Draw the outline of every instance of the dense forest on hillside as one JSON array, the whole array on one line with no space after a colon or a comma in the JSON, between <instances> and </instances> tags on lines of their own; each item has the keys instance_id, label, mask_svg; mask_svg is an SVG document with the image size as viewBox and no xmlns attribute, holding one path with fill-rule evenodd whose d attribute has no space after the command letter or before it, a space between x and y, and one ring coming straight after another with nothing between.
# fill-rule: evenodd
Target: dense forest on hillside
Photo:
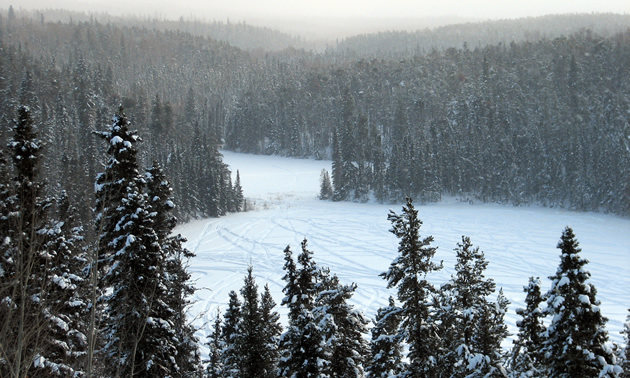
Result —
<instances>
[{"instance_id":1,"label":"dense forest on hillside","mask_svg":"<svg viewBox=\"0 0 630 378\"><path fill-rule=\"evenodd\" d=\"M408 194L422 201L435 201L445 194L486 201L519 204L536 203L552 206L627 214L630 210L630 128L628 120L630 75L630 17L615 15L573 15L514 21L515 41L511 41L507 22L470 24L442 28L445 42L459 35L461 48L449 47L433 31L365 36L346 40L323 54L290 48L277 52L245 51L203 36L197 21L179 21L183 29L199 31L195 34L156 26L156 21L135 19L132 28L113 21L104 25L92 16L89 21L47 22L45 14L11 12L1 19L2 41L3 113L8 121L13 104L28 100L50 144L49 173L56 176L62 170L93 176L95 140L91 135L121 103L146 143L143 159L157 159L167 170L181 204L180 216L219 215L229 210L227 195L216 194L232 185L216 151L220 148L252 153L335 159L332 176L336 199L363 201L371 197L381 201L400 200ZM398 41L386 55L376 58L364 44L378 46L384 36ZM68 189L72 198L89 199L91 189L80 179ZM410 38L424 47L413 50L394 47L409 45ZM225 24L231 34L240 30Z\"/></svg>"},{"instance_id":2,"label":"dense forest on hillside","mask_svg":"<svg viewBox=\"0 0 630 378\"><path fill-rule=\"evenodd\" d=\"M268 75L259 76L241 96L225 126L226 148L240 151L305 157L319 156L333 159L332 178L336 199L365 201L373 194L379 201L400 200L408 195L423 201L434 201L447 194L473 199L518 204L536 203L544 205L627 214L630 209L630 127L628 120L630 85L630 32L626 31L607 38L584 31L566 36L530 42L490 45L484 47L439 50L395 60L340 59L333 62L318 56L295 58L291 61L278 61Z\"/></svg>"},{"instance_id":3,"label":"dense forest on hillside","mask_svg":"<svg viewBox=\"0 0 630 378\"><path fill-rule=\"evenodd\" d=\"M230 82L239 82L246 72L237 63L247 56L239 50L225 44L178 32L161 33L140 28L124 28L96 23L63 24L20 18L14 14L2 20L2 47L0 59L3 122L9 126L17 105L29 106L32 116L47 146L46 179L58 185L49 189L58 192L64 189L73 201L84 206L93 203L93 180L98 169L99 143L93 134L108 123L121 104L144 142L140 159L147 166L155 159L167 170L179 199L177 213L183 219L199 216L217 216L236 209L231 202L234 187L229 170L219 154L220 134L217 128L224 122L226 108L222 101L237 94ZM4 146L9 133L4 128L1 136ZM59 177L68 178L60 182Z\"/></svg>"}]
</instances>

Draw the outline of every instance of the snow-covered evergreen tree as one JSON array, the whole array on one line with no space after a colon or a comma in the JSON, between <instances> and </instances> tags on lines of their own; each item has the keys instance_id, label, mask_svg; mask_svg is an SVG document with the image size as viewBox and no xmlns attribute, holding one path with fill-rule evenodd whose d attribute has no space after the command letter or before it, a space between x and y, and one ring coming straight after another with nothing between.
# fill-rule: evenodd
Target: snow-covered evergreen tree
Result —
<instances>
[{"instance_id":1,"label":"snow-covered evergreen tree","mask_svg":"<svg viewBox=\"0 0 630 378\"><path fill-rule=\"evenodd\" d=\"M557 247L561 250L560 263L555 275L551 276L552 284L547 296L547 307L546 312L551 318L551 323L547 329L543 351L548 377L614 376L613 353L607 345L608 335L605 326L607 319L602 315L596 295L596 288L589 282L590 274L585 268L588 260L581 258L579 244L571 228L566 226Z\"/></svg>"},{"instance_id":2,"label":"snow-covered evergreen tree","mask_svg":"<svg viewBox=\"0 0 630 378\"><path fill-rule=\"evenodd\" d=\"M224 347L220 354L222 358L221 363L223 371L223 377L240 377L241 355L239 348L240 344L242 318L241 307L241 303L236 292L231 290L229 297L228 307L224 314L224 319L221 336L224 342Z\"/></svg>"},{"instance_id":3,"label":"snow-covered evergreen tree","mask_svg":"<svg viewBox=\"0 0 630 378\"><path fill-rule=\"evenodd\" d=\"M241 308L241 318L240 335L238 339L238 348L240 355L240 377L260 377L263 373L265 369L264 353L265 351L265 337L263 329L264 325L262 319L262 314L260 310L260 305L258 293L258 287L256 283L251 264L247 272L241 292L243 300Z\"/></svg>"},{"instance_id":4,"label":"snow-covered evergreen tree","mask_svg":"<svg viewBox=\"0 0 630 378\"><path fill-rule=\"evenodd\" d=\"M335 201L341 201L347 199L348 193L348 183L346 182L347 176L345 172L345 167L342 155L341 146L336 128L333 132L332 157L332 182L333 194L332 199Z\"/></svg>"},{"instance_id":5,"label":"snow-covered evergreen tree","mask_svg":"<svg viewBox=\"0 0 630 378\"><path fill-rule=\"evenodd\" d=\"M270 292L269 286L265 285L261 298L260 307L264 346L263 347L263 367L260 373L260 377L269 378L276 377L278 361L280 356L279 351L279 340L282 333L282 327L280 323L280 316L275 309L276 305Z\"/></svg>"},{"instance_id":6,"label":"snow-covered evergreen tree","mask_svg":"<svg viewBox=\"0 0 630 378\"><path fill-rule=\"evenodd\" d=\"M546 330L542 320L542 312L540 306L544 299L541 293L541 282L539 278L530 277L528 285L524 287L524 292L527 292L525 300L526 307L517 309L516 313L523 318L516 323L518 327L519 331L511 352L510 363L510 376L515 378L536 377L544 376L544 372L542 368L544 365L544 359L541 352L543 348L543 332Z\"/></svg>"},{"instance_id":7,"label":"snow-covered evergreen tree","mask_svg":"<svg viewBox=\"0 0 630 378\"><path fill-rule=\"evenodd\" d=\"M327 170L323 169L320 175L320 185L319 200L327 200L332 199L333 195L333 190L329 174Z\"/></svg>"},{"instance_id":8,"label":"snow-covered evergreen tree","mask_svg":"<svg viewBox=\"0 0 630 378\"><path fill-rule=\"evenodd\" d=\"M431 296L436 290L428 280L427 275L442 268L441 264L437 264L431 261L437 248L432 246L433 237L429 236L421 239L419 231L422 224L412 200L408 197L400 215L391 211L388 218L392 224L391 232L399 239L398 255L392 262L388 271L380 275L387 280L387 288L397 288L398 298L402 305L402 320L399 332L409 346L409 366L402 376L431 376L434 370L439 342L437 334L437 325L430 319L431 303Z\"/></svg>"},{"instance_id":9,"label":"snow-covered evergreen tree","mask_svg":"<svg viewBox=\"0 0 630 378\"><path fill-rule=\"evenodd\" d=\"M37 129L28 107L20 106L17 110L17 117L13 122L13 135L8 144L14 167L12 179L0 185L2 200L0 258L0 376L15 377L34 375L45 375L60 376L82 374L79 359L85 347L81 318L85 304L80 297L82 291L76 290L80 280L82 265L78 241L81 237L69 229L71 225L55 219L49 212L54 201L44 195L45 183L40 176L43 145L37 137Z\"/></svg>"},{"instance_id":10,"label":"snow-covered evergreen tree","mask_svg":"<svg viewBox=\"0 0 630 378\"><path fill-rule=\"evenodd\" d=\"M198 340L194 334L196 330L190 323L187 317L187 309L190 302L189 297L194 294L195 289L190 283L190 275L186 269L185 261L191 258L194 254L182 246L186 239L178 234L173 236L173 231L177 224L177 218L172 214L175 207L172 196L172 188L159 163L155 162L145 173L146 189L148 200L154 215L153 227L156 233L163 255L164 263L161 267L160 277L167 292L164 301L171 310L170 320L173 324L175 339L176 353L174 357L178 368L178 372L172 372L173 376L192 377L200 372L200 357L197 344Z\"/></svg>"},{"instance_id":11,"label":"snow-covered evergreen tree","mask_svg":"<svg viewBox=\"0 0 630 378\"><path fill-rule=\"evenodd\" d=\"M374 320L375 324L371 331L370 354L370 358L366 368L367 376L371 378L385 378L395 376L406 370L405 364L402 360L403 352L400 336L398 331L402 315L402 309L396 305L393 297L390 297L388 306L379 309Z\"/></svg>"},{"instance_id":12,"label":"snow-covered evergreen tree","mask_svg":"<svg viewBox=\"0 0 630 378\"><path fill-rule=\"evenodd\" d=\"M341 285L336 275L331 276L328 269L320 269L319 273L318 288L319 292L314 310L315 321L322 326L329 356L329 364L326 371L331 377L364 377L364 367L369 351L368 344L364 337L367 332L367 326L368 322L360 311L356 310L353 306L347 303L356 290L356 284L346 285Z\"/></svg>"},{"instance_id":13,"label":"snow-covered evergreen tree","mask_svg":"<svg viewBox=\"0 0 630 378\"><path fill-rule=\"evenodd\" d=\"M121 107L115 116L109 129L97 134L107 142L110 157L104 172L97 177L97 228L101 231L99 241L99 259L105 271L101 281L106 293L104 297L105 313L103 335L105 343L101 353L108 374L127 376L139 375L148 376L159 376L179 373L179 368L172 356L176 356L175 333L172 318L173 312L166 301L168 290L162 275L162 268L166 263L165 255L155 228L155 214L144 191L145 182L138 169L136 142L140 139L135 133L129 130L129 122Z\"/></svg>"},{"instance_id":14,"label":"snow-covered evergreen tree","mask_svg":"<svg viewBox=\"0 0 630 378\"><path fill-rule=\"evenodd\" d=\"M501 343L509 334L504 319L508 309L509 302L500 289L495 303L489 301L483 306L479 317L479 321L476 325L475 332L473 339L473 347L475 351L479 351L475 355L468 359L469 367L475 373L471 376L486 377L507 377L507 371L505 367L506 355L505 351L501 348Z\"/></svg>"},{"instance_id":15,"label":"snow-covered evergreen tree","mask_svg":"<svg viewBox=\"0 0 630 378\"><path fill-rule=\"evenodd\" d=\"M222 321L220 312L217 312L212 333L209 335L207 345L209 350L208 354L209 358L206 362L208 363L206 367L206 378L223 378L223 363L222 352L225 347L225 343L222 337Z\"/></svg>"},{"instance_id":16,"label":"snow-covered evergreen tree","mask_svg":"<svg viewBox=\"0 0 630 378\"><path fill-rule=\"evenodd\" d=\"M240 173L237 169L236 179L233 188L233 203L231 211L238 212L246 210L244 207L245 203L245 199L243 194L243 190L241 184Z\"/></svg>"},{"instance_id":17,"label":"snow-covered evergreen tree","mask_svg":"<svg viewBox=\"0 0 630 378\"><path fill-rule=\"evenodd\" d=\"M450 294L450 307L448 311L439 313L447 318L440 322L443 343L444 355L438 358L443 361L441 368L444 375L445 368L449 375L461 376L472 375L482 376L487 373L491 373L501 364L500 343L505 336L502 313L506 310L505 306L489 302L487 297L495 291L495 284L492 279L485 278L484 272L488 264L483 253L478 247L473 248L469 237L463 236L462 241L455 250L457 257L455 268L456 272L448 284L444 285L443 290L447 290Z\"/></svg>"},{"instance_id":18,"label":"snow-covered evergreen tree","mask_svg":"<svg viewBox=\"0 0 630 378\"><path fill-rule=\"evenodd\" d=\"M56 375L80 375L85 369L84 361L87 345L86 328L88 324L84 321L89 313L87 297L89 291L88 283L83 274L87 263L83 242L83 229L75 223L75 209L70 206L68 198L63 191L57 202L57 210L54 218L45 231L49 239L44 248L50 259L47 276L51 283L48 296L47 314L51 327L52 337L47 347L49 351L45 363Z\"/></svg>"},{"instance_id":19,"label":"snow-covered evergreen tree","mask_svg":"<svg viewBox=\"0 0 630 378\"><path fill-rule=\"evenodd\" d=\"M302 252L298 256L299 270L295 265L290 248L285 248L285 274L283 278L287 283L283 291L285 295L282 301L282 305L286 305L289 309L289 322L287 330L282 335L280 341L280 348L281 356L278 366L278 375L283 376L312 377L326 377L325 371L328 367L330 354L328 346L325 341L324 333L319 324L315 322L313 311L317 294L316 284L317 274L317 268L312 256L312 252L308 250L306 238L302 243Z\"/></svg>"}]
</instances>

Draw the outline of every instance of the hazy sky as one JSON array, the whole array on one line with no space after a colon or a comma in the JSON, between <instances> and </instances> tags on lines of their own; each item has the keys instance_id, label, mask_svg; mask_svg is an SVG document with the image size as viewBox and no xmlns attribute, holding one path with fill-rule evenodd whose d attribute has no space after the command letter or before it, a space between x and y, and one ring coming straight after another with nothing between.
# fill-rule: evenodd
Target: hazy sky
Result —
<instances>
[{"instance_id":1,"label":"hazy sky","mask_svg":"<svg viewBox=\"0 0 630 378\"><path fill-rule=\"evenodd\" d=\"M5 9L12 5L17 9L63 8L91 12L107 12L114 15L129 14L157 16L176 19L182 16L218 20L246 21L256 24L264 20L273 21L283 21L308 18L313 19L332 18L338 19L356 18L375 19L425 19L434 17L485 20L490 19L535 16L557 13L609 12L630 14L630 0L307 0L117 0L0 0L0 7Z\"/></svg>"},{"instance_id":2,"label":"hazy sky","mask_svg":"<svg viewBox=\"0 0 630 378\"><path fill-rule=\"evenodd\" d=\"M399 17L407 18L443 16L453 16L479 18L508 18L540 15L552 13L603 12L630 13L630 1L626 0L311 0L307 1L301 0L125 0L0 0L0 4L5 8L9 6L29 8L70 8L86 10L106 10L111 13L127 12L162 13L200 13L209 18L214 12L223 16L272 17L276 18L297 17L375 17L382 18Z\"/></svg>"}]
</instances>

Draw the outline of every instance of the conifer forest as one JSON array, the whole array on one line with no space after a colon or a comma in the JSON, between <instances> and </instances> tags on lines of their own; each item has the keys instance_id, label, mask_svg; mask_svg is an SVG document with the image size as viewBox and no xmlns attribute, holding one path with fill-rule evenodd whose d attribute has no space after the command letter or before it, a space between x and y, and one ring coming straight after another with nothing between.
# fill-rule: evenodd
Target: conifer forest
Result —
<instances>
[{"instance_id":1,"label":"conifer forest","mask_svg":"<svg viewBox=\"0 0 630 378\"><path fill-rule=\"evenodd\" d=\"M430 282L431 273L445 268L434 256L437 248L432 236L424 234L417 207L450 196L466 201L517 206L535 206L630 217L630 14L574 14L461 24L416 31L364 34L321 45L271 29L246 24L83 13L60 10L28 11L11 7L0 13L0 377L630 377L630 311L621 343L611 341L586 259L580 255L579 237L570 226L558 231L558 270L538 274L552 281L549 290L538 276L523 277L525 307L518 310L518 331L508 345L505 318L509 302L498 284L484 273L490 262L470 237L464 235L455 248L456 262L448 283ZM202 339L188 312L196 288L187 265L194 256L175 227L189 221L251 210L240 175L223 162L222 151L331 161L331 170L322 172L319 200L390 203L397 207L386 216L398 246L390 265L382 267L383 286L395 292L371 319L350 303L358 285L341 281L335 272L319 264L306 236L298 248L287 246L284 252L282 300L274 299L267 284L256 276L256 262L251 260L241 288L234 288Z\"/></svg>"}]
</instances>

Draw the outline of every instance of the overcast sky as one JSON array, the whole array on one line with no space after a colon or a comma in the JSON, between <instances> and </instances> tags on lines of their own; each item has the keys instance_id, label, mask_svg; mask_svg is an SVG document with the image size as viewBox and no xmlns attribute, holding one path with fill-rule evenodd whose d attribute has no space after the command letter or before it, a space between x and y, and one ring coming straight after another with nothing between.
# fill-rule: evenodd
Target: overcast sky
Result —
<instances>
[{"instance_id":1,"label":"overcast sky","mask_svg":"<svg viewBox=\"0 0 630 378\"><path fill-rule=\"evenodd\" d=\"M85 10L107 10L111 13L127 12L162 13L182 13L199 12L209 16L215 13L225 16L272 17L276 18L295 17L373 17L385 18L396 17L401 18L453 16L479 18L507 18L542 15L553 13L598 12L630 13L630 1L626 0L308 0L179 0L52 0L1 0L4 9L9 6L31 8L69 8Z\"/></svg>"},{"instance_id":2,"label":"overcast sky","mask_svg":"<svg viewBox=\"0 0 630 378\"><path fill-rule=\"evenodd\" d=\"M263 20L276 21L330 18L343 19L349 18L381 19L425 19L434 17L454 19L469 19L480 20L536 16L560 13L609 12L630 14L630 0L307 0L118 0L0 0L0 7L5 9L12 5L17 9L22 7L27 9L62 8L91 12L107 12L114 15L129 14L157 16L176 19L180 16L202 18L209 20L247 21L256 24Z\"/></svg>"}]
</instances>

